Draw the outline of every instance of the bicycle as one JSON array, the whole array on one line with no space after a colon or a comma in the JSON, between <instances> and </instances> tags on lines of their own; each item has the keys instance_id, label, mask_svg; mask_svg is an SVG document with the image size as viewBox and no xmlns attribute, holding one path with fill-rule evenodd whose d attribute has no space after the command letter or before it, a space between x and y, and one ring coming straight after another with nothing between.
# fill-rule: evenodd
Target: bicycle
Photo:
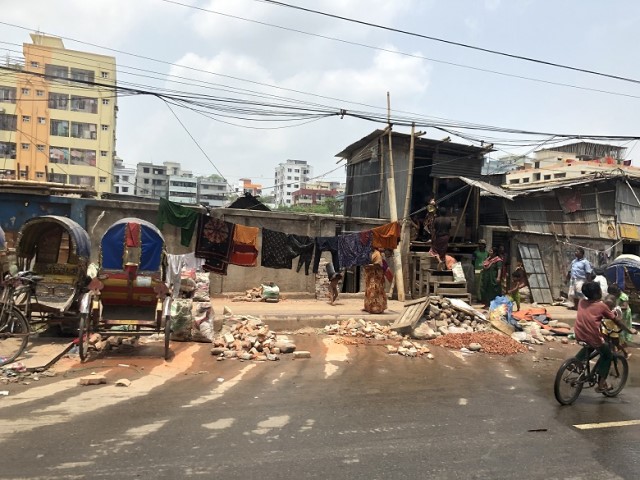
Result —
<instances>
[{"instance_id":1,"label":"bicycle","mask_svg":"<svg viewBox=\"0 0 640 480\"><path fill-rule=\"evenodd\" d=\"M557 401L562 405L570 405L577 399L585 386L589 388L598 385L599 377L595 368L599 359L599 351L583 342L577 342L587 349L586 360L580 360L575 357L571 357L563 362L556 375L554 385L554 394ZM629 370L627 359L622 355L612 350L613 356L607 379L609 388L600 392L607 397L615 397L622 391L627 382ZM612 347L610 337L606 336L608 343Z\"/></svg>"},{"instance_id":2,"label":"bicycle","mask_svg":"<svg viewBox=\"0 0 640 480\"><path fill-rule=\"evenodd\" d=\"M30 325L31 319L31 302L35 295L36 284L44 278L36 275L32 272L26 271L13 274L7 274L3 283L4 287L2 294L0 313L0 366L11 363L23 352L26 347L31 331Z\"/></svg>"}]
</instances>

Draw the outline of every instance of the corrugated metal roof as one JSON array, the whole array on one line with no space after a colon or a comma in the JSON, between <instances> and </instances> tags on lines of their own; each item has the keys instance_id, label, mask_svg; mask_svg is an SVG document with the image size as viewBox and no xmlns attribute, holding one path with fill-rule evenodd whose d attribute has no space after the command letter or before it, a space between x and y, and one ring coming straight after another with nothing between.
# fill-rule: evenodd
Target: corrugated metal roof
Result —
<instances>
[{"instance_id":1,"label":"corrugated metal roof","mask_svg":"<svg viewBox=\"0 0 640 480\"><path fill-rule=\"evenodd\" d=\"M495 196L497 196L511 200L513 201L514 195L508 192L501 188L479 180L475 180L460 176L459 178L466 183L471 186L478 187L483 191Z\"/></svg>"}]
</instances>

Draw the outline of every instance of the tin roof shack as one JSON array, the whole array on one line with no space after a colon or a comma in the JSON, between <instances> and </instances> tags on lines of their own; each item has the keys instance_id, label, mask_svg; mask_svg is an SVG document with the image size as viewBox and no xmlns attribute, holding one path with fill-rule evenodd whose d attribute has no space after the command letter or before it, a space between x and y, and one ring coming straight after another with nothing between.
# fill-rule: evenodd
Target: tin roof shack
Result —
<instances>
[{"instance_id":1,"label":"tin roof shack","mask_svg":"<svg viewBox=\"0 0 640 480\"><path fill-rule=\"evenodd\" d=\"M459 177L465 177L472 180L480 179L484 156L490 149L471 146L450 142L449 138L442 140L425 139L416 135L409 208L409 213L415 212L426 206L430 199L435 197L439 206L444 207L452 218L453 230L457 230L457 237L464 240L476 240L479 210L479 188L467 189L468 185ZM377 130L347 147L335 156L347 160L347 179L345 197L345 215L372 218L391 218L387 182L390 170L388 130ZM411 135L392 131L392 148L396 194L397 216L401 220L405 215L404 207L409 177Z\"/></svg>"},{"instance_id":2,"label":"tin roof shack","mask_svg":"<svg viewBox=\"0 0 640 480\"><path fill-rule=\"evenodd\" d=\"M604 266L621 253L640 253L640 177L616 173L606 176L594 176L577 180L548 182L539 186L511 187L507 189L515 196L513 202L504 202L512 234L511 265L518 256L523 260L529 256L529 267L525 264L530 283L533 274L535 285L531 285L535 300L541 303L549 303L551 294L555 299L568 290L565 279L577 245L585 248L585 257L595 266ZM550 290L548 296L543 293L545 278ZM534 292L535 287L540 289L538 300Z\"/></svg>"}]
</instances>

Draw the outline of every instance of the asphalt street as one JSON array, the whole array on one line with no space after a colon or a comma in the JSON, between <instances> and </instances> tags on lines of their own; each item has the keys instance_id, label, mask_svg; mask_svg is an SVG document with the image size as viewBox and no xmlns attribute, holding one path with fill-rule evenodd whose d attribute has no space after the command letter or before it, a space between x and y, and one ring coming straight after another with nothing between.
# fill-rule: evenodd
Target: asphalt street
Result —
<instances>
[{"instance_id":1,"label":"asphalt street","mask_svg":"<svg viewBox=\"0 0 640 480\"><path fill-rule=\"evenodd\" d=\"M185 478L266 479L274 478L367 479L511 479L640 479L640 359L640 352L631 358L631 380L620 396L611 400L586 389L574 406L560 407L552 392L554 374L563 359L577 350L575 345L547 344L525 354L507 357L459 353L433 346L434 360L388 355L383 346L343 344L328 336L294 335L298 348L311 351L313 358L294 360L285 354L279 362L214 361L207 344L171 343L175 355L168 363L160 359L162 346L153 344L134 351L135 356L118 354L81 364L70 358L57 365L58 376L23 385L9 385L10 395L0 398L0 479ZM78 378L93 373L106 375L107 385L78 387ZM121 377L132 381L129 387L114 386Z\"/></svg>"}]
</instances>

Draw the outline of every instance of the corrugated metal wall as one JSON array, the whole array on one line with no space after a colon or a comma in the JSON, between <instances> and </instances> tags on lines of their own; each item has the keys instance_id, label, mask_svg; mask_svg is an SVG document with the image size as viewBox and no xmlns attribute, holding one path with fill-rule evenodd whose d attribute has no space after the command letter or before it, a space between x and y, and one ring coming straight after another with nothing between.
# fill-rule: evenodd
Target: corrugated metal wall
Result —
<instances>
[{"instance_id":1,"label":"corrugated metal wall","mask_svg":"<svg viewBox=\"0 0 640 480\"><path fill-rule=\"evenodd\" d=\"M441 178L446 177L456 177L463 176L472 179L479 179L483 176L481 175L483 161L481 155L475 155L470 157L469 154L448 154L434 153L433 157L432 176Z\"/></svg>"}]
</instances>

